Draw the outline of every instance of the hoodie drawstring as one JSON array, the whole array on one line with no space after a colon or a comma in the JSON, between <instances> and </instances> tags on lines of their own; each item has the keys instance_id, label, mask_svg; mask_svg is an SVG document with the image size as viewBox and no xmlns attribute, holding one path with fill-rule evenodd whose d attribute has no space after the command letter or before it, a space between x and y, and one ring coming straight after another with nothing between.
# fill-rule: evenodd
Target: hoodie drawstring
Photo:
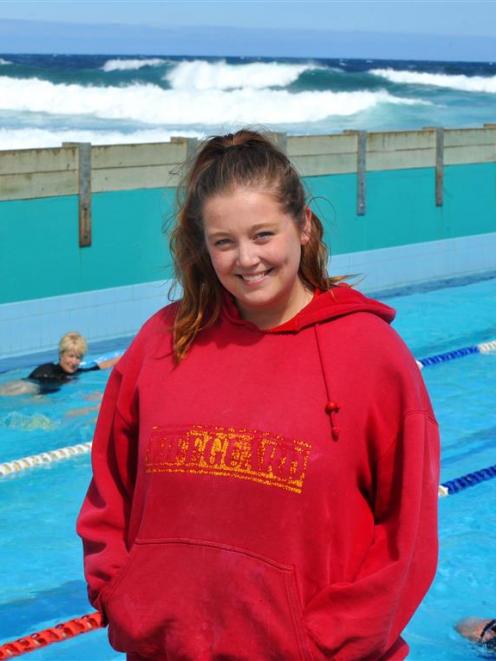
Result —
<instances>
[{"instance_id":1,"label":"hoodie drawstring","mask_svg":"<svg viewBox=\"0 0 496 661\"><path fill-rule=\"evenodd\" d=\"M317 348L317 349L326 392L327 400L325 407L325 412L329 417L332 439L336 442L339 438L340 430L338 426L336 426L336 416L340 410L339 404L335 401L331 400L328 380L322 356L321 345L319 337L319 324L313 325Z\"/></svg>"}]
</instances>

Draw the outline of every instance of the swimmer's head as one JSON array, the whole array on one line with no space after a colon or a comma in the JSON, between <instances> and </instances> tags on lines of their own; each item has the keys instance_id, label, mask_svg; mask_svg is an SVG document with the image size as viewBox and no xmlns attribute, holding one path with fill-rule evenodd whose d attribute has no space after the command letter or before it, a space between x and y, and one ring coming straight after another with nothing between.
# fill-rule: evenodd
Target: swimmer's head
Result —
<instances>
[{"instance_id":1,"label":"swimmer's head","mask_svg":"<svg viewBox=\"0 0 496 661\"><path fill-rule=\"evenodd\" d=\"M78 369L82 359L87 350L87 344L85 339L79 332L72 331L65 334L61 339L59 343L59 363L63 370L70 374L75 373Z\"/></svg>"}]
</instances>

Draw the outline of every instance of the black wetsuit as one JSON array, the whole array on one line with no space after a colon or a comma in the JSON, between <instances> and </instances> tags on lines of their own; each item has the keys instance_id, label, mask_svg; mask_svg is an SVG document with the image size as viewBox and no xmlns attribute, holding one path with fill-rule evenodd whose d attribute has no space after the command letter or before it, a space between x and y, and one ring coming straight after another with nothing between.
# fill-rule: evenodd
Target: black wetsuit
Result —
<instances>
[{"instance_id":1,"label":"black wetsuit","mask_svg":"<svg viewBox=\"0 0 496 661\"><path fill-rule=\"evenodd\" d=\"M39 366L32 371L26 379L37 384L40 388L40 392L44 393L49 392L53 392L59 390L62 385L74 379L80 373L99 369L98 365L94 365L90 367L80 368L75 373L66 373L58 363L46 363Z\"/></svg>"}]
</instances>

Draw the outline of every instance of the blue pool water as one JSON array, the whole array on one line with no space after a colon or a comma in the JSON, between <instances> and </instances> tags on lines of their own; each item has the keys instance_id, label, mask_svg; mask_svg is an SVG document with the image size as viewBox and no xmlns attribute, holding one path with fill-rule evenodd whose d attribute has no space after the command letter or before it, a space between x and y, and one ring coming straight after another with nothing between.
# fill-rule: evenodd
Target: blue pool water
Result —
<instances>
[{"instance_id":1,"label":"blue pool water","mask_svg":"<svg viewBox=\"0 0 496 661\"><path fill-rule=\"evenodd\" d=\"M91 611L82 577L80 543L74 532L74 521L90 477L89 455L85 455L0 479L0 501L3 507L0 522L0 565L3 569L0 596L0 643ZM496 578L494 570L496 558L496 534L493 511L496 500L496 483L495 479L440 500L440 562L437 577L430 591L405 632L405 636L411 645L411 661L452 661L483 658L484 654L459 637L453 630L453 623L465 616L496 616ZM423 373L440 423L442 436L442 480L447 480L496 463L496 415L493 410L496 387L496 353L484 355L477 354L425 369ZM464 285L390 297L383 299L399 311L395 326L418 358L496 338L496 278ZM0 397L0 462L46 450L91 440L99 398L108 377L108 372L89 372L59 392L43 397ZM105 631L97 631L32 653L32 659L110 660L125 658L108 647ZM0 384L27 374L25 368L0 374Z\"/></svg>"}]
</instances>

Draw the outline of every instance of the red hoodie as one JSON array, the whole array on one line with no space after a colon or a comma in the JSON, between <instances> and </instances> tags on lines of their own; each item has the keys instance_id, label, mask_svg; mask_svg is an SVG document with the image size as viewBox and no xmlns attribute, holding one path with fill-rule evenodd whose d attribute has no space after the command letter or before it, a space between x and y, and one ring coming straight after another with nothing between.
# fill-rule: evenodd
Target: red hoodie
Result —
<instances>
[{"instance_id":1,"label":"red hoodie","mask_svg":"<svg viewBox=\"0 0 496 661\"><path fill-rule=\"evenodd\" d=\"M294 319L266 332L241 319L234 304L227 302L217 323L197 337L185 360L176 367L172 354L170 327L177 306L165 307L146 323L109 378L93 445L93 479L79 517L78 531L84 541L86 574L91 602L108 618L111 645L135 659L207 660L400 660L409 652L400 634L434 578L437 555L436 531L439 445L437 427L420 372L408 349L388 323L395 316L391 308L365 297L345 285L317 295Z\"/></svg>"}]
</instances>

